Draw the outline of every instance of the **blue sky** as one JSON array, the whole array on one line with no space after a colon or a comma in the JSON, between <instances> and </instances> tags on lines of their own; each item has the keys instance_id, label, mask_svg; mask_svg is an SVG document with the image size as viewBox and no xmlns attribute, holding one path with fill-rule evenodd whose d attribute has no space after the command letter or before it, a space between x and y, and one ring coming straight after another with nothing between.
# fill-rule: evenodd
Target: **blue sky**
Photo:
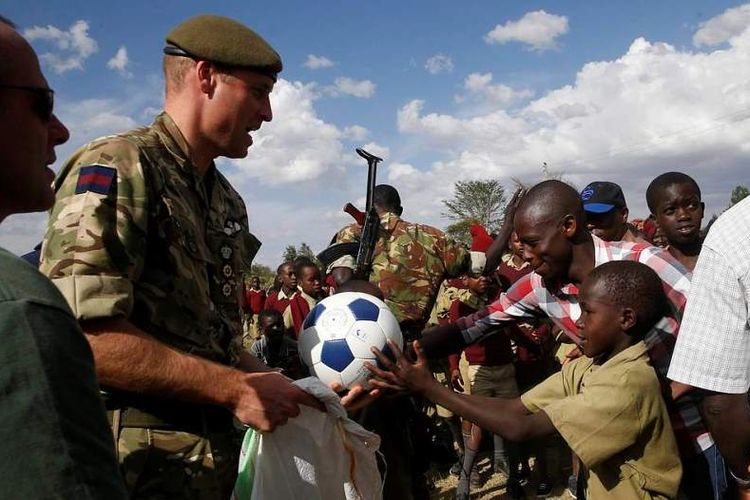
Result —
<instances>
[{"instance_id":1,"label":"blue sky","mask_svg":"<svg viewBox=\"0 0 750 500\"><path fill-rule=\"evenodd\" d=\"M709 214L725 208L732 187L748 181L750 94L750 5L717 1L610 2L394 1L237 1L26 2L4 1L0 12L15 21L42 58L43 70L57 94L58 114L72 131L71 141L57 150L60 161L89 139L150 122L162 103L161 52L165 33L190 15L208 12L230 16L248 24L278 48L286 66L272 96L275 120L261 128L246 160L217 162L246 199L252 231L265 243L257 261L275 267L285 246L306 241L315 251L322 249L335 231L350 220L339 210L347 200L363 204L366 169L352 149L362 145L385 158L378 181L392 183L402 194L405 218L444 227L441 200L450 196L455 180L498 178L510 187L516 178L531 184L543 178L542 162L579 188L593 180L611 180L622 184L633 215L647 215L643 192L653 176L667 170L682 170L694 176L702 187ZM0 245L20 253L42 237L46 214L12 216L0 226Z\"/></svg>"}]
</instances>

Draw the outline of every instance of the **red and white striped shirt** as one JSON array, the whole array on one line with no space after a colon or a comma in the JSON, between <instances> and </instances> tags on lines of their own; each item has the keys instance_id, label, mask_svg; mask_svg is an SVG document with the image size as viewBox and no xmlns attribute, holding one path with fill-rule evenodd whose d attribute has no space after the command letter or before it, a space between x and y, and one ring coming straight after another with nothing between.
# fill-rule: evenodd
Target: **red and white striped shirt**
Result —
<instances>
[{"instance_id":1,"label":"red and white striped shirt","mask_svg":"<svg viewBox=\"0 0 750 500\"><path fill-rule=\"evenodd\" d=\"M548 284L537 274L532 272L521 278L495 301L476 313L459 319L456 323L461 330L465 343L470 344L488 335L499 332L506 323L533 318L548 317L556 324L576 343L580 341L575 324L581 313L578 298L578 287L572 283ZM645 337L651 361L661 379L665 384L665 396L668 394L666 377L690 286L690 273L669 253L648 243L606 242L592 235L595 253L595 266L612 261L637 261L647 265L654 270L661 279L670 305L670 314L661 319ZM665 397L672 421L674 430L682 456L691 456L712 444L698 410L699 401L694 393L690 393L674 403Z\"/></svg>"}]
</instances>

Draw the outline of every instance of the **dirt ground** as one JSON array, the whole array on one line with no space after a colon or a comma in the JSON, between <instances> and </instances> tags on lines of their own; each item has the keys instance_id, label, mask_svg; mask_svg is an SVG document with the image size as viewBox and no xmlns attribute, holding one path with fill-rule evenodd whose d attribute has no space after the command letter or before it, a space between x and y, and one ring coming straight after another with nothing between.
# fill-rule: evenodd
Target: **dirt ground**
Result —
<instances>
[{"instance_id":1,"label":"dirt ground","mask_svg":"<svg viewBox=\"0 0 750 500\"><path fill-rule=\"evenodd\" d=\"M485 481L479 489L472 488L471 493L471 500L486 500L506 498L505 493L505 486L506 480L504 475L500 473L493 473L491 460L486 456L480 458L479 466L480 474ZM432 476L435 487L431 495L431 500L454 500L458 478L447 472L440 472L432 470ZM551 494L545 498L551 499L570 500L574 498L567 493L562 478L558 478ZM526 498L536 498L536 483L533 476L525 488Z\"/></svg>"}]
</instances>

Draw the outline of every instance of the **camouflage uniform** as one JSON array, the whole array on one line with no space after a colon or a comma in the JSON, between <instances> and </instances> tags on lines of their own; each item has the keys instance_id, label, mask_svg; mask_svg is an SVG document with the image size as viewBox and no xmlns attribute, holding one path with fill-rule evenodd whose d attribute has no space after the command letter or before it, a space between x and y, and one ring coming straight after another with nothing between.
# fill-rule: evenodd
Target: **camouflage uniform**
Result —
<instances>
[{"instance_id":1,"label":"camouflage uniform","mask_svg":"<svg viewBox=\"0 0 750 500\"><path fill-rule=\"evenodd\" d=\"M56 180L57 201L53 209L42 250L41 268L63 293L78 320L123 317L159 341L181 351L224 364L235 364L241 347L241 325L239 299L242 272L249 267L260 244L248 231L246 208L239 195L213 165L202 179L187 156L188 144L168 114L162 112L151 126L100 139L80 148L62 168ZM202 407L183 405L185 411L174 412L178 421L192 421L197 434L184 433L181 424L149 425L149 419L132 426L123 410L122 427L114 429L119 435L119 460L132 496L168 498L218 498L217 483L232 483L237 449L226 444L235 437L228 411L221 429L212 429ZM173 403L160 401L139 408L140 396L120 393L109 400L127 399L126 406L154 415L153 407L173 407ZM230 465L220 467L231 472L228 479L205 473L219 467L219 459ZM220 434L216 439L206 439L209 434ZM216 447L223 449L221 457L216 456Z\"/></svg>"},{"instance_id":2,"label":"camouflage uniform","mask_svg":"<svg viewBox=\"0 0 750 500\"><path fill-rule=\"evenodd\" d=\"M378 239L376 243L370 280L378 285L386 298L386 302L400 323L407 326L410 330L420 330L426 323L439 288L445 277L455 277L468 269L468 251L462 246L446 238L442 231L426 225L411 223L403 220L394 213L386 212L381 217ZM336 244L358 240L361 230L360 225L352 224L339 231L336 236Z\"/></svg>"},{"instance_id":3,"label":"camouflage uniform","mask_svg":"<svg viewBox=\"0 0 750 500\"><path fill-rule=\"evenodd\" d=\"M394 213L388 212L381 215L378 238L376 243L370 280L378 285L385 297L385 301L399 321L406 340L419 334L427 321L438 290L444 278L456 276L468 270L469 254L465 248L447 239L443 232L429 226L405 221ZM388 466L382 498L397 500L421 500L429 497L425 481L425 474L431 454L424 414L420 411L423 403L420 399L401 396L382 398L366 408L360 419L362 425L381 435L381 448ZM358 241L361 231L360 225L353 224L342 229L336 236L336 243Z\"/></svg>"}]
</instances>

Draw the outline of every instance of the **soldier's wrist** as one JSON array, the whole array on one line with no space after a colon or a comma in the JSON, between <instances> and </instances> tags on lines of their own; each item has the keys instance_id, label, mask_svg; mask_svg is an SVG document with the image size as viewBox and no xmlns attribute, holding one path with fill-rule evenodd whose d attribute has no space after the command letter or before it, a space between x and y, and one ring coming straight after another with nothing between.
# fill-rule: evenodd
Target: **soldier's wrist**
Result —
<instances>
[{"instance_id":1,"label":"soldier's wrist","mask_svg":"<svg viewBox=\"0 0 750 500\"><path fill-rule=\"evenodd\" d=\"M216 404L232 411L237 407L247 385L244 380L246 373L236 369L222 366L222 371L227 370L212 380L219 382L212 382L215 388L215 392Z\"/></svg>"}]
</instances>

